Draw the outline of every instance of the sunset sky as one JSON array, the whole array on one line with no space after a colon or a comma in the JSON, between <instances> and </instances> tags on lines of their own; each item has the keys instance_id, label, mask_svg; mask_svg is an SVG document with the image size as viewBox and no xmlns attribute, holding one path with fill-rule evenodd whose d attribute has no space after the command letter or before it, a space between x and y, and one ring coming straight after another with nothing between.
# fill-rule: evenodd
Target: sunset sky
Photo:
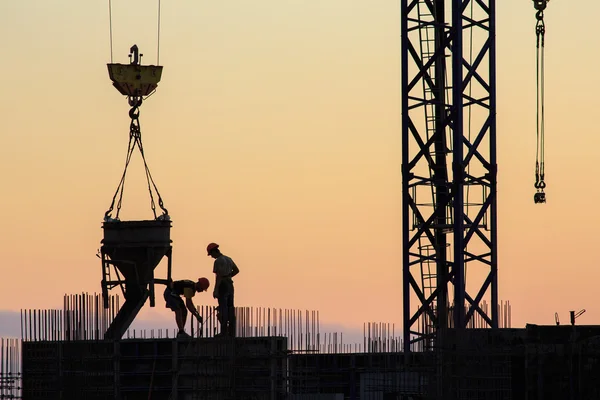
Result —
<instances>
[{"instance_id":1,"label":"sunset sky","mask_svg":"<svg viewBox=\"0 0 600 400\"><path fill-rule=\"evenodd\" d=\"M237 305L319 310L323 322L355 328L368 321L395 323L399 329L402 319L401 241L400 2L389 0L315 0L197 1L163 1L159 60L164 69L159 89L141 108L142 137L149 166L173 221L174 279L212 277L212 259L206 256L205 245L216 240L242 271L235 280ZM101 223L122 174L127 147L129 122L127 101L111 85L105 65L110 61L108 1L21 0L0 2L0 167L3 185L2 196L0 310L61 307L63 293L100 292L101 264L96 255L102 236ZM553 323L555 311L567 323L569 310L587 309L579 324L600 324L600 312L594 292L600 279L598 242L600 187L596 185L600 143L596 126L600 35L594 34L600 3L590 0L550 2L546 15L546 205L534 205L535 121L535 19L532 0L497 0L499 268L500 299L511 301L513 326ZM130 45L138 44L145 65L157 62L157 3L139 0L113 0L113 61L127 64ZM128 173L121 219L144 219L153 217L140 158L136 154ZM155 309L144 309L141 318L172 318L160 300ZM196 296L200 304L216 304L211 295Z\"/></svg>"}]
</instances>

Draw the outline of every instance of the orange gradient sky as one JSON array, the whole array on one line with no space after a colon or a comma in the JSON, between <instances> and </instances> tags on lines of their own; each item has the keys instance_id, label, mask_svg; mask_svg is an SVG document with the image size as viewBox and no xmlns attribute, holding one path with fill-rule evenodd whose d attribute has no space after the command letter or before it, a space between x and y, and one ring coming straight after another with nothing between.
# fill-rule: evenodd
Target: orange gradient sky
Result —
<instances>
[{"instance_id":1,"label":"orange gradient sky","mask_svg":"<svg viewBox=\"0 0 600 400\"><path fill-rule=\"evenodd\" d=\"M163 1L160 61L165 70L157 92L141 108L142 136L149 166L173 220L174 278L212 277L212 262L203 249L212 240L237 262L242 271L236 281L237 305L321 310L321 320L356 328L366 321L390 322L399 327L402 319L401 242L400 31L399 0L268 0L215 2L182 0ZM100 291L101 266L96 254L102 236L101 223L122 173L128 138L128 105L109 82L106 66L110 59L107 1L23 0L0 2L0 119L2 194L0 309L61 307L63 293ZM534 205L535 119L535 18L531 0L502 0L497 2L499 213L499 286L501 299L511 301L513 325L554 322L554 311L566 322L569 310L587 309L579 323L600 323L595 292L600 277L597 235L600 189L596 183L599 141L596 126L600 37L593 33L600 5L590 0L550 2L546 15L546 157L547 205ZM114 61L126 63L130 45L136 43L144 54L143 64L157 62L157 2L113 0ZM122 212L123 220L152 217L140 159L136 156L129 171ZM141 318L171 317L158 300L156 309L145 308ZM199 295L196 302L215 303L209 295Z\"/></svg>"}]
</instances>

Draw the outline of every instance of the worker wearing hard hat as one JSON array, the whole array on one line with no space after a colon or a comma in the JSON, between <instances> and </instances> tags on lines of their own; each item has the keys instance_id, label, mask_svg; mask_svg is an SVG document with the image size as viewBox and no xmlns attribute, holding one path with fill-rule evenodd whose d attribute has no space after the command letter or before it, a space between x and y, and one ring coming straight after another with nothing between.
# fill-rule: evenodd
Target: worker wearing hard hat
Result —
<instances>
[{"instance_id":1,"label":"worker wearing hard hat","mask_svg":"<svg viewBox=\"0 0 600 400\"><path fill-rule=\"evenodd\" d=\"M239 269L231 258L222 254L219 249L219 245L215 243L210 243L207 247L207 254L215 259L213 270L215 274L215 284L213 292L213 297L218 299L219 319L221 330L220 335L235 336L236 322L234 300L234 287L232 278L239 273Z\"/></svg>"},{"instance_id":2,"label":"worker wearing hard hat","mask_svg":"<svg viewBox=\"0 0 600 400\"><path fill-rule=\"evenodd\" d=\"M199 322L202 323L202 317L196 309L192 299L196 292L205 292L211 284L207 278L202 277L196 282L189 280L170 281L164 292L164 298L166 302L166 307L175 312L175 318L179 330L177 336L180 337L190 337L184 330L187 317L187 310L198 319ZM186 299L185 305L181 297L182 294Z\"/></svg>"}]
</instances>

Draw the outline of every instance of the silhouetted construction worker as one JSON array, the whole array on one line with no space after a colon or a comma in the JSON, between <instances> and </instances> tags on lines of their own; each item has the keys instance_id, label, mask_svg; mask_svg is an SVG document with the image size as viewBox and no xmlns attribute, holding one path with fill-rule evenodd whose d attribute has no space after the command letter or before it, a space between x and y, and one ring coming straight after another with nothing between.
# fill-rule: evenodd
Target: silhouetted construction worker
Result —
<instances>
[{"instance_id":1,"label":"silhouetted construction worker","mask_svg":"<svg viewBox=\"0 0 600 400\"><path fill-rule=\"evenodd\" d=\"M231 258L222 254L219 249L219 245L215 243L210 243L207 247L207 254L215 259L213 271L215 274L215 285L213 293L213 297L218 299L219 309L219 320L221 328L221 335L235 336L236 321L234 301L234 287L232 278L239 273L239 269Z\"/></svg>"},{"instance_id":2,"label":"silhouetted construction worker","mask_svg":"<svg viewBox=\"0 0 600 400\"><path fill-rule=\"evenodd\" d=\"M196 309L192 299L196 292L201 292L206 291L210 285L208 278L201 277L197 282L190 280L185 280L171 281L167 286L164 292L164 298L166 302L166 307L174 311L177 325L179 330L177 336L180 337L190 337L184 330L187 317L187 310L198 319L201 324L203 319ZM181 297L182 294L186 299L185 305Z\"/></svg>"}]
</instances>

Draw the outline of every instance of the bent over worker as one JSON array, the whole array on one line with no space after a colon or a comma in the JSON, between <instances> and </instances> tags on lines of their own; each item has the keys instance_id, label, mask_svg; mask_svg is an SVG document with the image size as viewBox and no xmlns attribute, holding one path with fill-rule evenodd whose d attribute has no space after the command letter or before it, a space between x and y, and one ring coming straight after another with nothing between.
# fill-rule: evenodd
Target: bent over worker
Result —
<instances>
[{"instance_id":1,"label":"bent over worker","mask_svg":"<svg viewBox=\"0 0 600 400\"><path fill-rule=\"evenodd\" d=\"M207 278L202 277L196 282L189 280L170 281L164 292L164 298L166 302L166 307L175 312L175 317L178 328L178 337L190 337L184 330L187 317L187 310L198 319L201 324L203 319L196 309L192 299L196 292L201 292L205 291L209 288L210 284ZM186 299L185 305L181 298L182 294Z\"/></svg>"},{"instance_id":2,"label":"bent over worker","mask_svg":"<svg viewBox=\"0 0 600 400\"><path fill-rule=\"evenodd\" d=\"M215 259L213 271L215 274L215 286L213 292L213 297L218 299L219 319L221 330L220 335L235 336L236 322L234 300L234 287L232 278L238 274L239 270L237 266L231 258L222 254L219 249L219 245L215 243L210 243L207 247L207 254Z\"/></svg>"}]
</instances>

